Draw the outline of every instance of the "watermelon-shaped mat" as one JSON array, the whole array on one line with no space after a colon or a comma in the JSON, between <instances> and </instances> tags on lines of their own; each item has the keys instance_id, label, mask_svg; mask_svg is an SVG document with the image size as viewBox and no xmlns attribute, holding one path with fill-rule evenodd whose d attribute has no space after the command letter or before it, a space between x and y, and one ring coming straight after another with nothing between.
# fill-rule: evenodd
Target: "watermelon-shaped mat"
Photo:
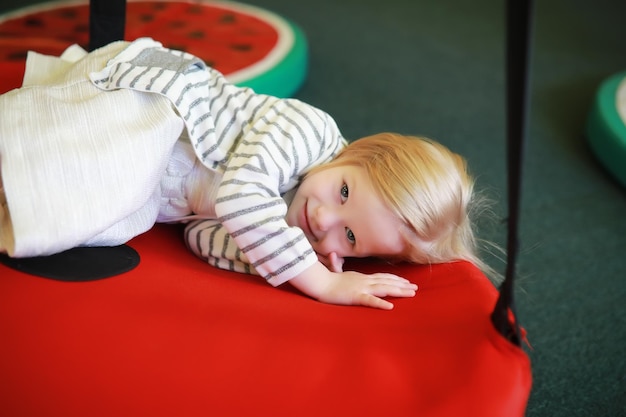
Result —
<instances>
[{"instance_id":1,"label":"watermelon-shaped mat","mask_svg":"<svg viewBox=\"0 0 626 417\"><path fill-rule=\"evenodd\" d=\"M149 36L163 43L166 47L186 51L197 56L226 75L230 81L239 85L252 87L255 91L282 97L290 96L300 87L306 76L307 62L307 46L304 34L294 23L272 12L256 7L233 2L197 1L128 1L126 8L126 21L125 40L133 40L143 36ZM88 51L89 37L89 4L84 1L61 1L25 8L0 16L0 64L22 66L28 50L59 56L70 44L77 43Z\"/></svg>"},{"instance_id":2,"label":"watermelon-shaped mat","mask_svg":"<svg viewBox=\"0 0 626 417\"><path fill-rule=\"evenodd\" d=\"M587 122L587 139L594 154L604 166L622 185L626 187L626 72L622 72L613 75L605 80L598 89Z\"/></svg>"},{"instance_id":3,"label":"watermelon-shaped mat","mask_svg":"<svg viewBox=\"0 0 626 417\"><path fill-rule=\"evenodd\" d=\"M522 416L530 388L530 363L524 352L499 335L489 320L498 292L479 270L465 262L429 266L385 265L361 261L346 266L363 271L386 270L402 275L420 286L415 298L394 300L395 308L390 311L328 305L306 298L287 285L275 289L257 277L213 269L185 249L180 226L160 225L127 243L141 258L137 267L107 279L73 282L44 278L0 264L0 416L92 417L253 416L293 417L446 416ZM235 64L240 52L250 51L248 40L255 40L266 11L245 19L252 27L248 33L241 16L223 11L232 3L220 3L213 10L204 2L153 2L129 2L127 38L157 34L156 39L187 49L233 75L250 63ZM0 25L0 92L20 86L25 48L56 54L72 42L86 44L86 6L60 4L4 16ZM296 88L287 77L277 75L267 84L275 94L287 94ZM289 59L302 63L304 51L293 46L281 62L289 68L298 67ZM244 30L226 47L216 44L234 25ZM304 40L296 28L289 23L296 46ZM229 55L227 59L209 54L219 50ZM258 35L276 44L275 34ZM263 74L241 82L262 82Z\"/></svg>"}]
</instances>

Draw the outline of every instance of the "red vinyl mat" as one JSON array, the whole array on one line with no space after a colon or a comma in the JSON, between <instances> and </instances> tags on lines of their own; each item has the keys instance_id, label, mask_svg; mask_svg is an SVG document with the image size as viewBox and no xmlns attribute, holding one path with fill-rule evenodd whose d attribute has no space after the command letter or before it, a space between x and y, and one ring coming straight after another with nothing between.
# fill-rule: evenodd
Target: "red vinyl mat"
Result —
<instances>
[{"instance_id":1,"label":"red vinyl mat","mask_svg":"<svg viewBox=\"0 0 626 417\"><path fill-rule=\"evenodd\" d=\"M161 225L128 243L142 256L138 268L113 278L81 283L68 283L27 275L0 265L0 409L6 416L194 416L198 415L349 416L413 416L415 410L425 410L419 415L506 415L484 412L485 405L500 411L496 393L501 382L520 379L519 406L523 407L527 376L522 372L527 356L496 334L488 319L497 293L483 275L469 263L417 267L413 266L386 267L361 261L356 267L361 270L386 269L406 276L421 287L416 298L396 300L394 311L326 305L307 298L288 287L274 289L259 278L213 269L185 250L180 227ZM441 413L443 403L452 414ZM490 357L498 351L497 361Z\"/></svg>"}]
</instances>

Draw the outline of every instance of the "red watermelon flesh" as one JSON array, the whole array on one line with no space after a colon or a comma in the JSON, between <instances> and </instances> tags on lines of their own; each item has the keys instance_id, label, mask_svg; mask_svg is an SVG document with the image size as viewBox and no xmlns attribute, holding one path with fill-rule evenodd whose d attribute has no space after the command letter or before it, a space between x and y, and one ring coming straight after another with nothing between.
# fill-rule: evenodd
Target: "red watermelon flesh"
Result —
<instances>
[{"instance_id":1,"label":"red watermelon flesh","mask_svg":"<svg viewBox=\"0 0 626 417\"><path fill-rule=\"evenodd\" d=\"M278 43L278 32L270 23L231 5L178 2L149 1L145 2L128 2L127 7L125 40L133 40L140 37L149 36L161 42L167 47L186 51L197 56L223 73L228 74L247 67L263 59ZM23 61L29 49L45 54L58 55L70 45L76 43L86 49L89 41L89 8L88 4L63 6L61 2L57 8L38 11L0 21L0 61Z\"/></svg>"}]
</instances>

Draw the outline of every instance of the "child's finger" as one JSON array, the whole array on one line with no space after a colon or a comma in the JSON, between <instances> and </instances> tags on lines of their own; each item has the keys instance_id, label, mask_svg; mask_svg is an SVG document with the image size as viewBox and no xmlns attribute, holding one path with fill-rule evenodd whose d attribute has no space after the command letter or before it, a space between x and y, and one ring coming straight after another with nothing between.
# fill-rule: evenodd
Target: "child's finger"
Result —
<instances>
[{"instance_id":1,"label":"child's finger","mask_svg":"<svg viewBox=\"0 0 626 417\"><path fill-rule=\"evenodd\" d=\"M400 276L390 273L376 273L369 276L379 279L383 279L384 278L392 280L406 282L410 282L409 280Z\"/></svg>"},{"instance_id":2,"label":"child's finger","mask_svg":"<svg viewBox=\"0 0 626 417\"><path fill-rule=\"evenodd\" d=\"M394 305L388 301L371 294L362 293L357 301L356 305L357 304L367 307L389 310L393 309Z\"/></svg>"},{"instance_id":3,"label":"child's finger","mask_svg":"<svg viewBox=\"0 0 626 417\"><path fill-rule=\"evenodd\" d=\"M371 283L365 292L377 297L415 297L418 287L417 285L407 281L391 279L389 278L383 278Z\"/></svg>"},{"instance_id":4,"label":"child's finger","mask_svg":"<svg viewBox=\"0 0 626 417\"><path fill-rule=\"evenodd\" d=\"M330 269L332 272L339 273L343 272L343 267L344 259L343 257L339 257L335 252L331 252L328 257L330 264Z\"/></svg>"},{"instance_id":5,"label":"child's finger","mask_svg":"<svg viewBox=\"0 0 626 417\"><path fill-rule=\"evenodd\" d=\"M406 279L392 275L386 275L372 277L373 279L370 284L372 286L385 286L398 288L405 289L411 289L415 291L418 291L418 286Z\"/></svg>"},{"instance_id":6,"label":"child's finger","mask_svg":"<svg viewBox=\"0 0 626 417\"><path fill-rule=\"evenodd\" d=\"M389 296L394 297L412 297L416 295L416 289L412 288L404 288L393 286L387 286L381 285L373 288L371 294L380 297L385 297Z\"/></svg>"}]
</instances>

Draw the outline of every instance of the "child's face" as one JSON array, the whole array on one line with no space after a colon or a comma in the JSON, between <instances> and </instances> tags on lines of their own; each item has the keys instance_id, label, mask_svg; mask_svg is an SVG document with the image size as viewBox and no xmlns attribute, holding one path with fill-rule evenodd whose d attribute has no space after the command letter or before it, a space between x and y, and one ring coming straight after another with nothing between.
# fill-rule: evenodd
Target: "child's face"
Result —
<instances>
[{"instance_id":1,"label":"child's face","mask_svg":"<svg viewBox=\"0 0 626 417\"><path fill-rule=\"evenodd\" d=\"M320 255L327 256L333 251L340 257L388 256L400 254L404 246L400 233L401 223L383 203L375 191L364 169L356 166L338 166L321 170L307 176L299 187L288 210L286 220L289 225L301 228L315 251Z\"/></svg>"}]
</instances>

